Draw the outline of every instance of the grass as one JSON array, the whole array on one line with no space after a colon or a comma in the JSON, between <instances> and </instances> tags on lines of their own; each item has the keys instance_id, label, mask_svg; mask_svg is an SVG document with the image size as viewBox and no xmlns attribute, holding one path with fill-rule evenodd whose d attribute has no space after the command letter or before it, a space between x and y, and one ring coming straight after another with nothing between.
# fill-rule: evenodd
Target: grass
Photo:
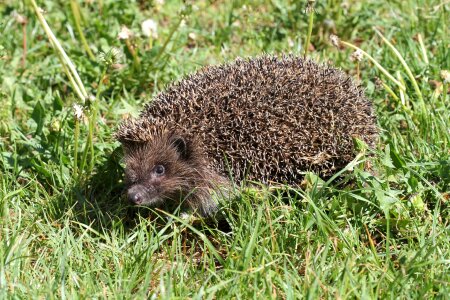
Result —
<instances>
[{"instance_id":1,"label":"grass","mask_svg":"<svg viewBox=\"0 0 450 300\"><path fill-rule=\"evenodd\" d=\"M450 294L450 123L450 109L440 72L449 69L448 1L429 0L381 1L315 1L314 17L304 12L308 1L198 1L181 9L181 1L167 1L162 5L149 1L37 1L45 11L44 17L77 69L88 95L94 95L95 100L81 101L39 22L29 1L5 0L0 8L0 298L288 298L431 298L448 299ZM112 137L115 127L127 114L136 114L145 102L171 82L203 66L231 60L238 56L252 56L264 53L292 52L303 56L310 20L314 20L308 55L319 61L328 61L356 77L357 65L349 59L353 50L349 46L339 50L330 45L328 35L336 34L349 45L363 49L373 60L363 59L358 66L362 84L376 108L381 135L379 145L343 171L344 181L324 181L309 173L302 189L269 193L266 188L243 190L237 199L224 204L222 212L232 229L231 233L201 222L187 222L158 211L151 213L129 207L123 196L123 171L119 145ZM158 38L150 42L140 32L140 23L150 16L159 24ZM123 24L136 34L128 44L116 38ZM83 105L86 117L78 122L73 117L73 104ZM28 18L25 24L16 21L14 11ZM380 70L373 61L382 66L392 79ZM374 171L368 172L363 166L369 163ZM24 63L24 43L27 47Z\"/></svg>"}]
</instances>

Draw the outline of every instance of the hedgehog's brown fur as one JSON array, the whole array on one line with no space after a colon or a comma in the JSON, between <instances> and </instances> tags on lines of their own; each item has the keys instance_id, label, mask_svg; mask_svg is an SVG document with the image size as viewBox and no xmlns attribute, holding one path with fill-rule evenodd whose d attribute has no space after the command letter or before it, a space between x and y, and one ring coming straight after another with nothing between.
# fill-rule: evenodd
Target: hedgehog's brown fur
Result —
<instances>
[{"instance_id":1,"label":"hedgehog's brown fur","mask_svg":"<svg viewBox=\"0 0 450 300\"><path fill-rule=\"evenodd\" d=\"M169 87L146 106L139 119L123 122L117 133L117 138L126 145L126 155L130 156L137 144L152 141L163 132L180 136L188 142L190 151L194 151L200 167L225 177L231 174L237 183L245 179L267 183L276 182L294 185L301 181L302 172L310 170L326 177L342 168L354 158L353 136L362 140L373 147L377 138L376 120L370 103L366 98L362 89L340 70L294 56L273 57L264 56L259 58L246 60L238 59L234 63L206 68ZM201 186L208 186L208 174Z\"/></svg>"}]
</instances>

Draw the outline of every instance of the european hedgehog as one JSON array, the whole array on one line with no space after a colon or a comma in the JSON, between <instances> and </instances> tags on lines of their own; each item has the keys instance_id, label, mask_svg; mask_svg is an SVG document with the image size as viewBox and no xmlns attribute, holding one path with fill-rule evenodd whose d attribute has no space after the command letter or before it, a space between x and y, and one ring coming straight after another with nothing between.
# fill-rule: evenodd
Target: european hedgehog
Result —
<instances>
[{"instance_id":1,"label":"european hedgehog","mask_svg":"<svg viewBox=\"0 0 450 300\"><path fill-rule=\"evenodd\" d=\"M215 195L231 186L231 182L256 181L266 184L275 183L294 185L299 184L305 171L312 171L326 177L341 169L354 158L353 137L359 138L373 148L377 138L376 120L370 101L365 97L363 89L353 82L350 76L335 68L295 56L264 56L252 59L239 59L229 64L207 67L170 86L147 104L138 118L125 120L119 127L116 136L124 148L125 169L129 200L136 204L155 207L165 204L180 205L203 216L211 216L217 209Z\"/></svg>"}]
</instances>

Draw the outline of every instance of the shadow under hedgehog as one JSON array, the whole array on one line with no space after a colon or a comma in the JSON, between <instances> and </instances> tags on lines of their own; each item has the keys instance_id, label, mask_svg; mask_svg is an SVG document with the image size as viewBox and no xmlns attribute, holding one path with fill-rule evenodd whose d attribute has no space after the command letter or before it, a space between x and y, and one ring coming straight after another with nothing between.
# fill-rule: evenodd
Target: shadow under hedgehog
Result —
<instances>
[{"instance_id":1,"label":"shadow under hedgehog","mask_svg":"<svg viewBox=\"0 0 450 300\"><path fill-rule=\"evenodd\" d=\"M373 148L379 135L371 103L365 96L363 90L347 75L338 69L295 56L264 56L251 59L240 59L228 64L207 67L170 86L147 104L138 118L125 120L116 132L116 138L123 144L129 200L135 204L156 207L182 205L183 209L207 217L214 215L218 208L215 196L232 187L228 174L232 174L234 182L239 183L243 180L298 185L305 171L312 171L324 176L329 176L345 167L355 157L353 138L359 138Z\"/></svg>"}]
</instances>

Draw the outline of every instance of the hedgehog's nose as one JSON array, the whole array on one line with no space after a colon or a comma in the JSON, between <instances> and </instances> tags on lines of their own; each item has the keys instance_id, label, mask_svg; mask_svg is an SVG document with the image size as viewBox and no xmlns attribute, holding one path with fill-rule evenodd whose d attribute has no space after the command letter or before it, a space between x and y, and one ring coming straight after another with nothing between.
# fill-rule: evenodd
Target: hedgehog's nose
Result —
<instances>
[{"instance_id":1,"label":"hedgehog's nose","mask_svg":"<svg viewBox=\"0 0 450 300\"><path fill-rule=\"evenodd\" d=\"M141 193L129 190L128 193L128 197L129 201L135 204L141 204L143 201L143 197Z\"/></svg>"}]
</instances>

